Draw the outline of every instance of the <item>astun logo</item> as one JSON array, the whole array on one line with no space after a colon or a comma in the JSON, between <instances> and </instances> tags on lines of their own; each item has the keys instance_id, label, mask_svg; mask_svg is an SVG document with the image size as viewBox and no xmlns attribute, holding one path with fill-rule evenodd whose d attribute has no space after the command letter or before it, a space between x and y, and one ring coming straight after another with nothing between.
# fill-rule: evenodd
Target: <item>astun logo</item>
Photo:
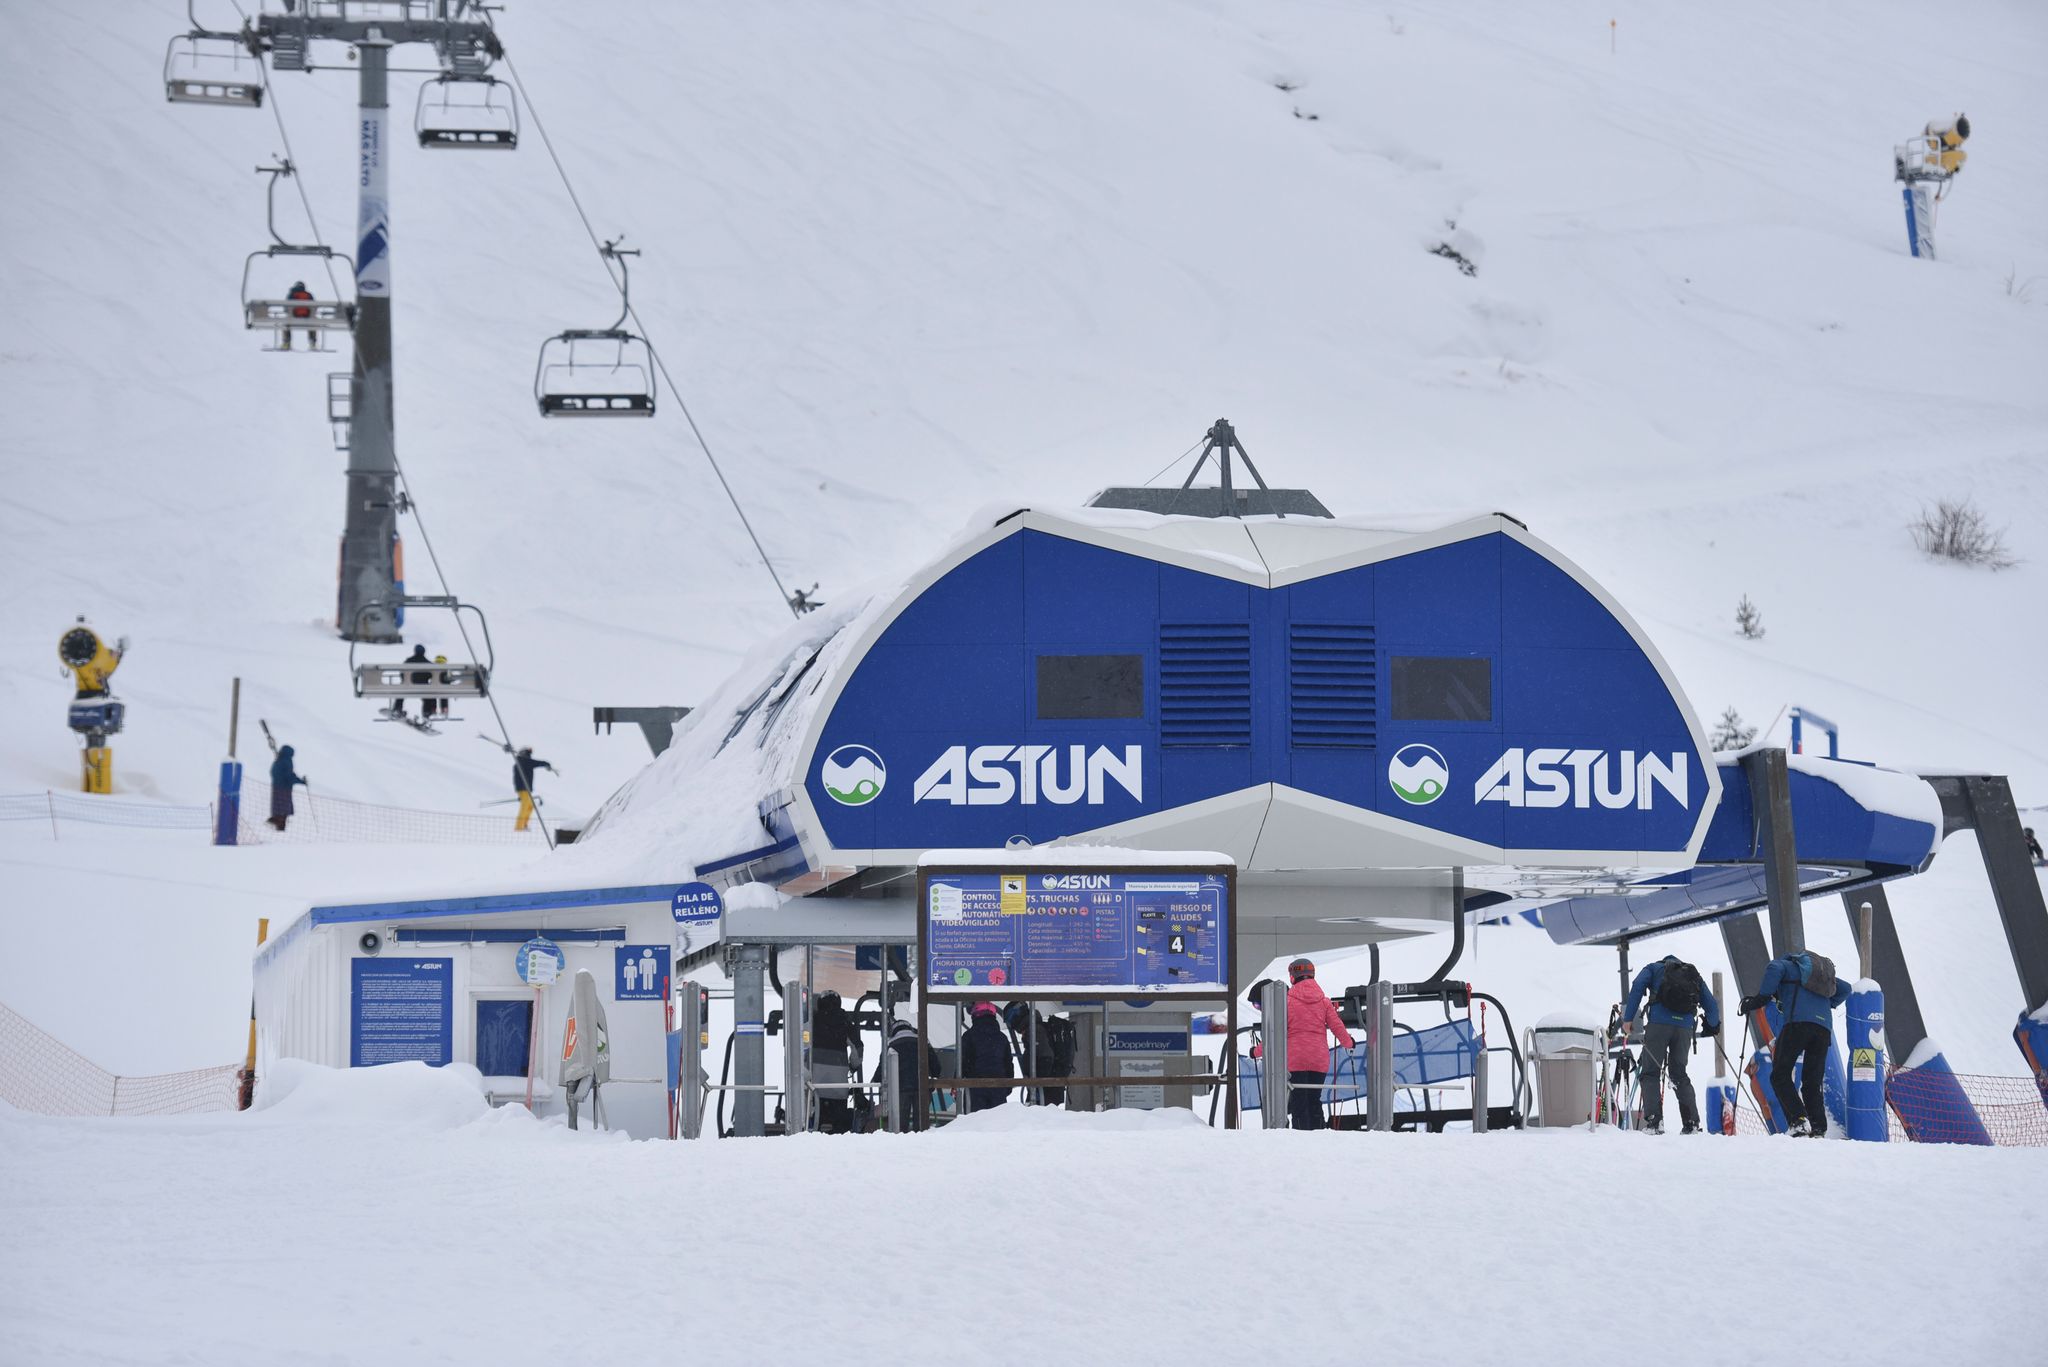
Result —
<instances>
[{"instance_id":1,"label":"astun logo","mask_svg":"<svg viewBox=\"0 0 2048 1367\"><path fill-rule=\"evenodd\" d=\"M1448 766L1442 754L1432 746L1417 743L1404 746L1391 757L1388 768L1388 779L1396 795L1403 801L1413 805L1428 805L1442 796L1448 785Z\"/></svg>"},{"instance_id":2,"label":"astun logo","mask_svg":"<svg viewBox=\"0 0 2048 1367\"><path fill-rule=\"evenodd\" d=\"M877 752L863 745L844 745L831 752L822 763L821 781L828 795L842 805L855 806L864 805L880 795L886 783L887 775L886 766Z\"/></svg>"}]
</instances>

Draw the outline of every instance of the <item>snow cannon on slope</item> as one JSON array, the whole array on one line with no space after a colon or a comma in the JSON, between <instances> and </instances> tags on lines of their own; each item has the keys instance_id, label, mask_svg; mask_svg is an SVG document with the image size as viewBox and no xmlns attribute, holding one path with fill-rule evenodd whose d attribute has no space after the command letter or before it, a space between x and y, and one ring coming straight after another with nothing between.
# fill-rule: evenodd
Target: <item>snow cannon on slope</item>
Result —
<instances>
[{"instance_id":1,"label":"snow cannon on slope","mask_svg":"<svg viewBox=\"0 0 2048 1367\"><path fill-rule=\"evenodd\" d=\"M76 692L68 714L68 727L84 739L82 789L89 794L111 793L111 753L106 744L107 738L123 729L126 705L111 695L110 679L124 657L127 646L126 638L118 638L111 646L92 629L82 615L61 635L58 649L64 672L76 680Z\"/></svg>"},{"instance_id":2,"label":"snow cannon on slope","mask_svg":"<svg viewBox=\"0 0 2048 1367\"><path fill-rule=\"evenodd\" d=\"M1968 159L1962 145L1972 133L1968 118L1959 112L1946 120L1931 120L1920 134L1895 147L1895 180L1902 183L1911 254L1917 258L1935 259L1934 228L1936 209Z\"/></svg>"}]
</instances>

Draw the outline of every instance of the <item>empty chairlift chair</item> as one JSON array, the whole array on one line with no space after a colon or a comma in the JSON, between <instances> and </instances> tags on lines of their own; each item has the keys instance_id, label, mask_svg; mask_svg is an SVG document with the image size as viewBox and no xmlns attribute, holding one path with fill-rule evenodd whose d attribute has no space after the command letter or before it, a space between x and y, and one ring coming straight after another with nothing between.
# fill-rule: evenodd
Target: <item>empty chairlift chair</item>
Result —
<instances>
[{"instance_id":1,"label":"empty chairlift chair","mask_svg":"<svg viewBox=\"0 0 2048 1367\"><path fill-rule=\"evenodd\" d=\"M537 362L534 385L537 404L542 417L652 417L656 408L652 350L646 340L624 329L631 310L626 258L637 256L639 251L618 249L614 238L600 249L607 261L618 261L622 309L619 318L607 329L565 331L544 342Z\"/></svg>"},{"instance_id":2,"label":"empty chairlift chair","mask_svg":"<svg viewBox=\"0 0 2048 1367\"><path fill-rule=\"evenodd\" d=\"M510 87L492 77L444 75L421 85L416 111L415 130L422 149L516 149L518 138L517 100Z\"/></svg>"},{"instance_id":3,"label":"empty chairlift chair","mask_svg":"<svg viewBox=\"0 0 2048 1367\"><path fill-rule=\"evenodd\" d=\"M163 69L168 101L260 108L266 91L263 60L236 35L197 30L171 40Z\"/></svg>"}]
</instances>

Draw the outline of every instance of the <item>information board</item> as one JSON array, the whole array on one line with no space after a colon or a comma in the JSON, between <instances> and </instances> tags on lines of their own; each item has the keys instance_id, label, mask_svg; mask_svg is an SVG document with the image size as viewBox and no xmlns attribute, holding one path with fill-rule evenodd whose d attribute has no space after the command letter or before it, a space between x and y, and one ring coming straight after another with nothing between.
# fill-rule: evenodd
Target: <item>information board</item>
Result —
<instances>
[{"instance_id":1,"label":"information board","mask_svg":"<svg viewBox=\"0 0 2048 1367\"><path fill-rule=\"evenodd\" d=\"M438 1066L449 1063L453 1047L452 959L410 959L356 958L351 961L350 1066L356 1067L415 1060Z\"/></svg>"},{"instance_id":2,"label":"information board","mask_svg":"<svg viewBox=\"0 0 2048 1367\"><path fill-rule=\"evenodd\" d=\"M926 985L939 989L1093 987L1157 991L1228 988L1229 883L1220 873L1167 870L1113 871L1082 869L1069 872L933 872L928 875L925 901Z\"/></svg>"}]
</instances>

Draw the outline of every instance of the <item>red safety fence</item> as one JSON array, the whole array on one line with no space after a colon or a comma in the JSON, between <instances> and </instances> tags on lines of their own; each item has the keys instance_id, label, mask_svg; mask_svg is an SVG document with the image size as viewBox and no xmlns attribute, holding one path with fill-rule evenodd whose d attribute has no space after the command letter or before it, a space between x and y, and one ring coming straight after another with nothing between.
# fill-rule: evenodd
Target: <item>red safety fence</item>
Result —
<instances>
[{"instance_id":1,"label":"red safety fence","mask_svg":"<svg viewBox=\"0 0 2048 1367\"><path fill-rule=\"evenodd\" d=\"M438 844L529 845L540 851L547 847L538 814L523 832L516 829L516 807L508 803L488 812L457 813L390 807L330 796L305 786L294 786L291 813L282 832L271 823L272 787L264 781L245 777L240 798L238 841L243 844L387 843Z\"/></svg>"},{"instance_id":2,"label":"red safety fence","mask_svg":"<svg viewBox=\"0 0 2048 1367\"><path fill-rule=\"evenodd\" d=\"M111 1073L73 1050L8 1007L0 1003L0 1100L18 1110L53 1116L106 1116L173 1115L227 1111L237 1109L239 1063L162 1075L125 1077Z\"/></svg>"}]
</instances>

